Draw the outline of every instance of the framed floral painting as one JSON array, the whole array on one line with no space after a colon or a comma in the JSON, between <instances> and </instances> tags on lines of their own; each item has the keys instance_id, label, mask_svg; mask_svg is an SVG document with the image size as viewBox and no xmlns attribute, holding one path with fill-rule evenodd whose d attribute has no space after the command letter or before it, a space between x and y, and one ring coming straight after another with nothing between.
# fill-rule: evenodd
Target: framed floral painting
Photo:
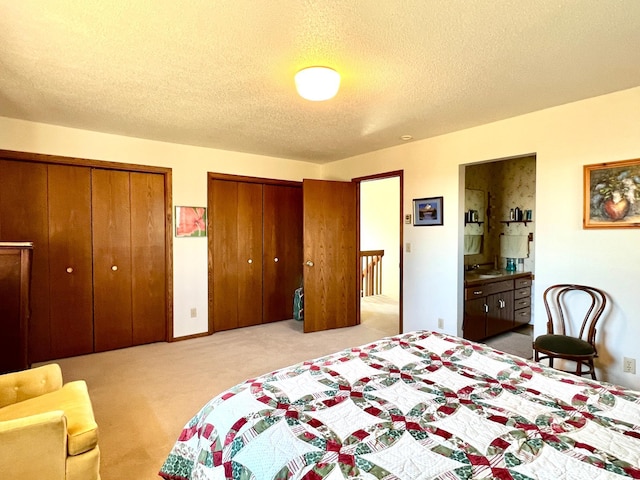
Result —
<instances>
[{"instance_id":1,"label":"framed floral painting","mask_svg":"<svg viewBox=\"0 0 640 480\"><path fill-rule=\"evenodd\" d=\"M207 237L207 230L206 207L175 206L175 213L176 237Z\"/></svg>"},{"instance_id":2,"label":"framed floral painting","mask_svg":"<svg viewBox=\"0 0 640 480\"><path fill-rule=\"evenodd\" d=\"M583 228L640 228L640 159L630 160L590 165L584 165L584 205Z\"/></svg>"}]
</instances>

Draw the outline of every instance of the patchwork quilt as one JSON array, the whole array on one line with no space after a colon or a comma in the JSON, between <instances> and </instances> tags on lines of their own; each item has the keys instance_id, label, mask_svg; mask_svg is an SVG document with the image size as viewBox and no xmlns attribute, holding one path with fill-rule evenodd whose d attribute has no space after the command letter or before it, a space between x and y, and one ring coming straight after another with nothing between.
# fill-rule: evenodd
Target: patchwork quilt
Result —
<instances>
[{"instance_id":1,"label":"patchwork quilt","mask_svg":"<svg viewBox=\"0 0 640 480\"><path fill-rule=\"evenodd\" d=\"M230 479L247 480L296 479L386 479L447 479L534 479L571 480L640 478L640 393L563 373L476 343L430 331L417 331L381 340L250 379L216 396L187 423L159 473L164 479Z\"/></svg>"}]
</instances>

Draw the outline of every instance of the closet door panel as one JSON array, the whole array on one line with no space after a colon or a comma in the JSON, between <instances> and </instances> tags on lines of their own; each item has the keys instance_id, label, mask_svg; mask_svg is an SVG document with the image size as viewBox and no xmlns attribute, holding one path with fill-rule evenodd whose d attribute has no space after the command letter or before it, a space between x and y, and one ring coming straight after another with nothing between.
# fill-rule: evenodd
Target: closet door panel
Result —
<instances>
[{"instance_id":1,"label":"closet door panel","mask_svg":"<svg viewBox=\"0 0 640 480\"><path fill-rule=\"evenodd\" d=\"M89 353L93 352L93 309L91 219L91 168L59 165L48 165L49 269L50 293L51 353L53 359Z\"/></svg>"},{"instance_id":2,"label":"closet door panel","mask_svg":"<svg viewBox=\"0 0 640 480\"><path fill-rule=\"evenodd\" d=\"M243 327L262 323L262 215L262 185L254 183L240 183L238 185L238 205L237 209L238 241L238 254L237 258L238 270L238 288L237 292L238 304L238 326Z\"/></svg>"},{"instance_id":3,"label":"closet door panel","mask_svg":"<svg viewBox=\"0 0 640 480\"><path fill-rule=\"evenodd\" d=\"M211 243L212 253L212 283L211 287L212 297L212 309L213 331L219 331L238 328L238 236L237 216L238 202L238 186L237 182L232 182L210 179L209 188L211 199L211 208L209 214L209 220L213 226Z\"/></svg>"},{"instance_id":4,"label":"closet door panel","mask_svg":"<svg viewBox=\"0 0 640 480\"><path fill-rule=\"evenodd\" d=\"M302 285L302 188L276 185L264 185L263 202L264 247L263 306L263 322L270 322L293 318L293 296L295 289Z\"/></svg>"},{"instance_id":5,"label":"closet door panel","mask_svg":"<svg viewBox=\"0 0 640 480\"><path fill-rule=\"evenodd\" d=\"M165 207L164 176L144 173L130 173L131 189L131 224L132 278L132 311L133 345L166 340L166 334L165 248Z\"/></svg>"},{"instance_id":6,"label":"closet door panel","mask_svg":"<svg viewBox=\"0 0 640 480\"><path fill-rule=\"evenodd\" d=\"M94 290L94 313L95 351L104 351L132 345L132 332L131 307L132 303L131 286L131 235L130 186L128 172L94 169L92 173L93 258Z\"/></svg>"},{"instance_id":7,"label":"closet door panel","mask_svg":"<svg viewBox=\"0 0 640 480\"><path fill-rule=\"evenodd\" d=\"M31 314L29 322L29 361L36 362L51 359L49 309L49 249L47 207L47 165L41 163L0 160L0 241L26 241L33 242L33 255L31 283L31 299L30 304Z\"/></svg>"}]
</instances>

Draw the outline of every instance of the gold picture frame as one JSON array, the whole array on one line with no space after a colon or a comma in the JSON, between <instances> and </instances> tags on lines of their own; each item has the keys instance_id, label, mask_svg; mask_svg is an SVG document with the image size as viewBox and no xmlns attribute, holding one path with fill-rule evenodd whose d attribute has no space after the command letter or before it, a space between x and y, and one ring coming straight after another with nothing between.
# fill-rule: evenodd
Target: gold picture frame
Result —
<instances>
[{"instance_id":1,"label":"gold picture frame","mask_svg":"<svg viewBox=\"0 0 640 480\"><path fill-rule=\"evenodd\" d=\"M628 160L589 165L584 165L584 195L583 228L640 228L640 159Z\"/></svg>"}]
</instances>

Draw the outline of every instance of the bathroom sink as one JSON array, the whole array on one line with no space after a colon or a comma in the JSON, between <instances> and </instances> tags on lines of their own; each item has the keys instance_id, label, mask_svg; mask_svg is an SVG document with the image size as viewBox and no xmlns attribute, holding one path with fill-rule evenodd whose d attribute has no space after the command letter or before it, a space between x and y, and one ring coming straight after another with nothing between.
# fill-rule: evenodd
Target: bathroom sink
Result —
<instances>
[{"instance_id":1,"label":"bathroom sink","mask_svg":"<svg viewBox=\"0 0 640 480\"><path fill-rule=\"evenodd\" d=\"M499 270L495 270L491 269L492 270L473 270L465 273L468 277L481 278L479 279L489 278L493 278L501 276L505 273Z\"/></svg>"}]
</instances>

